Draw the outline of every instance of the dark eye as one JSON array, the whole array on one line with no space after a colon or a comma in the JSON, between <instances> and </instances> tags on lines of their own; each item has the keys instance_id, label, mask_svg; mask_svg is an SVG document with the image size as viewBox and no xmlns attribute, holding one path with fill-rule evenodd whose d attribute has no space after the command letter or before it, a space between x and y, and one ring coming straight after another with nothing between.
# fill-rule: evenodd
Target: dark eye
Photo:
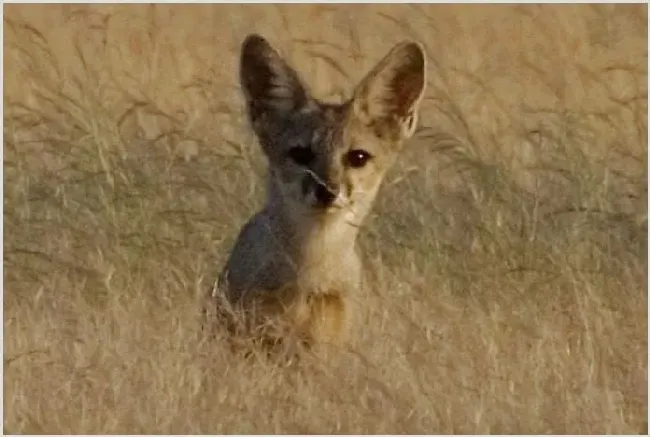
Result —
<instances>
[{"instance_id":1,"label":"dark eye","mask_svg":"<svg viewBox=\"0 0 650 437\"><path fill-rule=\"evenodd\" d=\"M307 166L312 162L314 158L314 154L310 147L293 147L287 152L287 156L291 159L297 164L303 166Z\"/></svg>"},{"instance_id":2,"label":"dark eye","mask_svg":"<svg viewBox=\"0 0 650 437\"><path fill-rule=\"evenodd\" d=\"M355 168L359 168L364 167L367 163L372 157L369 153L364 150L359 149L355 149L348 152L346 157L347 163L350 167Z\"/></svg>"}]
</instances>

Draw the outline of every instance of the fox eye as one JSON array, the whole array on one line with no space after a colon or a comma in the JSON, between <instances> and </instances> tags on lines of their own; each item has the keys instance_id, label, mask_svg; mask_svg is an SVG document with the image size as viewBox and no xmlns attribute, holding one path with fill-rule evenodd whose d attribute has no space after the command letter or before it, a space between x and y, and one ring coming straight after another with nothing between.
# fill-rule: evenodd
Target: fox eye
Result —
<instances>
[{"instance_id":1,"label":"fox eye","mask_svg":"<svg viewBox=\"0 0 650 437\"><path fill-rule=\"evenodd\" d=\"M348 165L353 168L363 168L372 157L371 154L364 150L359 149L355 149L348 152L346 156L346 160Z\"/></svg>"},{"instance_id":2,"label":"fox eye","mask_svg":"<svg viewBox=\"0 0 650 437\"><path fill-rule=\"evenodd\" d=\"M293 147L287 152L287 156L297 164L303 166L307 166L313 161L315 156L311 148L307 147Z\"/></svg>"}]
</instances>

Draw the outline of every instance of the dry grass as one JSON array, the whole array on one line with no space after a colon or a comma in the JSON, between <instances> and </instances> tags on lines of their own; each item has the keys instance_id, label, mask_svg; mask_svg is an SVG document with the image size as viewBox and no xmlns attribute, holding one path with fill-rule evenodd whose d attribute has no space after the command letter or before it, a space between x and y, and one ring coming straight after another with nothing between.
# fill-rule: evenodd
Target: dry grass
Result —
<instances>
[{"instance_id":1,"label":"dry grass","mask_svg":"<svg viewBox=\"0 0 650 437\"><path fill-rule=\"evenodd\" d=\"M5 8L4 190L4 428L15 433L647 433L647 10L645 5L497 6L406 6L248 5L155 6L9 5ZM366 305L371 315L356 348L326 362L311 362L298 369L281 369L264 362L246 362L226 352L220 339L207 343L197 333L196 292L218 274L239 226L260 204L264 163L244 120L236 73L239 44L248 32L262 33L289 56L322 98L341 96L397 40L417 37L429 53L429 85L422 115L423 129L387 179L362 242L383 285Z\"/></svg>"}]
</instances>

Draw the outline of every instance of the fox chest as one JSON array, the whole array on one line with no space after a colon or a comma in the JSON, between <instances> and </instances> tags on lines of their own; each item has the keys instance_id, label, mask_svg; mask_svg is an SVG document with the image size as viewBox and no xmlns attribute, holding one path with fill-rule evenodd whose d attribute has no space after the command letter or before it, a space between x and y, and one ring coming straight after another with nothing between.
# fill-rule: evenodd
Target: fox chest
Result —
<instances>
[{"instance_id":1,"label":"fox chest","mask_svg":"<svg viewBox=\"0 0 650 437\"><path fill-rule=\"evenodd\" d=\"M290 320L292 324L318 342L333 343L339 343L346 338L355 313L355 299L361 286L361 269L357 257L347 259L339 255L337 260L322 258L318 262L308 263L304 262L292 271L277 297L282 301L281 306L285 317Z\"/></svg>"}]
</instances>

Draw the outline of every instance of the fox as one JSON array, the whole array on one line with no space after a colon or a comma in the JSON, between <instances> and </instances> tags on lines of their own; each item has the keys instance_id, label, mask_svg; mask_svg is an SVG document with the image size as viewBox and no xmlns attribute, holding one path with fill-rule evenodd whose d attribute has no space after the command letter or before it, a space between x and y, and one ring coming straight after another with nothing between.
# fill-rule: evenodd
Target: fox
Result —
<instances>
[{"instance_id":1,"label":"fox","mask_svg":"<svg viewBox=\"0 0 650 437\"><path fill-rule=\"evenodd\" d=\"M396 45L371 69L342 103L325 102L315 98L299 74L264 37L250 33L242 43L239 65L239 78L248 122L267 161L266 198L264 206L246 222L240 231L223 269L209 292L209 300L219 313L234 315L248 333L256 331L266 344L274 344L291 335L307 348L322 344L344 345L349 342L361 301L360 296L369 279L357 243L357 237L378 193L385 175L416 130L419 110L426 86L426 59L422 43L407 40ZM283 327L279 329L255 330L268 326Z\"/></svg>"}]
</instances>

